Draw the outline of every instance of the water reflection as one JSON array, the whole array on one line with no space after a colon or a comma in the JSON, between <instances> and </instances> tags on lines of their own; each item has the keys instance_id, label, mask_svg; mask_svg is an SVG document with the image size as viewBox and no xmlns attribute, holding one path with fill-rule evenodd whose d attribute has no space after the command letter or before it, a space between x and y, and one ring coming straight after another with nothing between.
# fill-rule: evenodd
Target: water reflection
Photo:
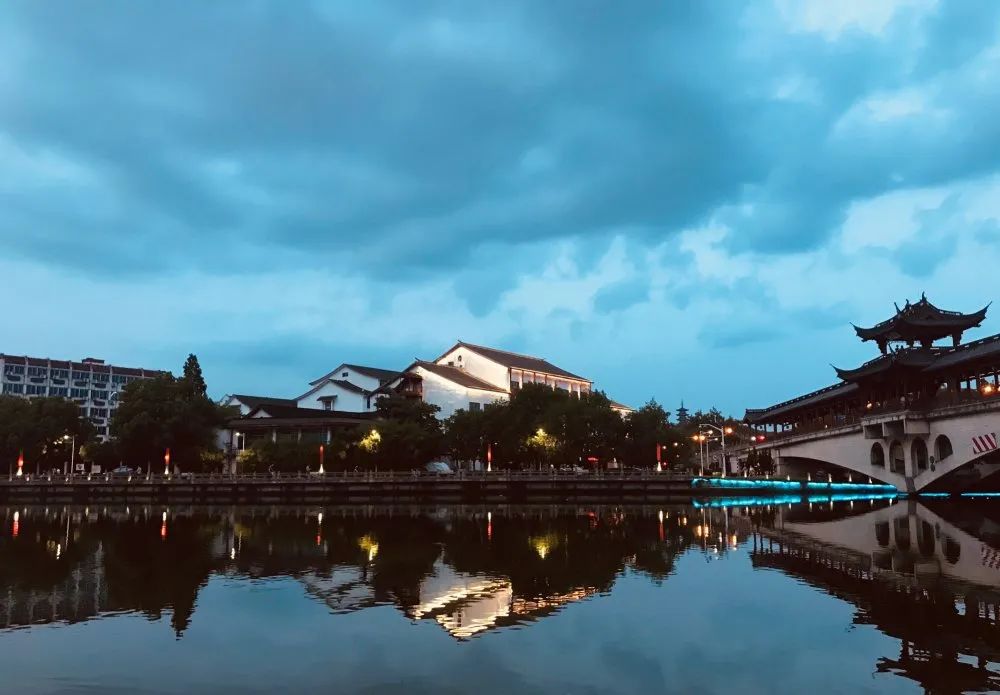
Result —
<instances>
[{"instance_id":1,"label":"water reflection","mask_svg":"<svg viewBox=\"0 0 1000 695\"><path fill-rule=\"evenodd\" d=\"M491 507L159 508L12 508L0 510L0 630L10 631L133 614L168 623L180 640L197 619L199 599L212 578L241 583L291 579L331 619L385 606L415 623L435 625L460 643L512 627L527 626L581 602L604 600L626 576L637 576L656 588L674 576L683 557L717 560L731 555L751 573L740 582L775 572L815 588L854 606L853 625L870 626L897 641L898 649L871 655L872 671L900 676L935 692L1000 690L1000 505L929 499L928 504L890 499L751 504L745 499L696 507ZM739 630L737 622L718 629Z\"/></svg>"}]
</instances>

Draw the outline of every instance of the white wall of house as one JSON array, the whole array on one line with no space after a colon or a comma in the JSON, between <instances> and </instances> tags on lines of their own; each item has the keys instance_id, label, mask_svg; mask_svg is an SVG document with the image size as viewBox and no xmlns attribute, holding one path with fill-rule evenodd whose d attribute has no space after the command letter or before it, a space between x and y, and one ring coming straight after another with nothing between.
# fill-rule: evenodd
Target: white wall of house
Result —
<instances>
[{"instance_id":1,"label":"white wall of house","mask_svg":"<svg viewBox=\"0 0 1000 695\"><path fill-rule=\"evenodd\" d=\"M328 378L347 381L358 386L367 391L373 391L379 387L380 383L378 379L362 373L342 364L336 371L331 374Z\"/></svg>"},{"instance_id":2,"label":"white wall of house","mask_svg":"<svg viewBox=\"0 0 1000 695\"><path fill-rule=\"evenodd\" d=\"M234 396L228 396L223 402L222 406L231 407L238 407L241 416L245 416L250 412L251 408Z\"/></svg>"},{"instance_id":3,"label":"white wall of house","mask_svg":"<svg viewBox=\"0 0 1000 695\"><path fill-rule=\"evenodd\" d=\"M324 409L324 398L335 397L331 409L346 412L364 412L368 411L366 395L347 389L331 381L327 382L305 394L296 401L297 408Z\"/></svg>"},{"instance_id":4,"label":"white wall of house","mask_svg":"<svg viewBox=\"0 0 1000 695\"><path fill-rule=\"evenodd\" d=\"M458 409L470 409L470 403L479 403L481 407L507 397L506 394L496 392L465 387L448 380L421 367L417 366L413 371L422 377L423 401L439 407L438 418L443 419L449 417Z\"/></svg>"},{"instance_id":5,"label":"white wall of house","mask_svg":"<svg viewBox=\"0 0 1000 695\"><path fill-rule=\"evenodd\" d=\"M437 364L449 365L462 368L471 374L489 383L509 391L510 386L509 371L507 367L487 358L468 348L460 345L438 360Z\"/></svg>"}]
</instances>

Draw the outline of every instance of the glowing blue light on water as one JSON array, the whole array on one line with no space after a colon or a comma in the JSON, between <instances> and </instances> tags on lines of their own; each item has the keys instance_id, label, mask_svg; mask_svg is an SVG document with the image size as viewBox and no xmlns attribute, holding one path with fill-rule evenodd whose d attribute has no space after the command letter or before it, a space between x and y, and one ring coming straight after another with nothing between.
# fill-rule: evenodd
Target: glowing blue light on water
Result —
<instances>
[{"instance_id":1,"label":"glowing blue light on water","mask_svg":"<svg viewBox=\"0 0 1000 695\"><path fill-rule=\"evenodd\" d=\"M992 491L988 492L965 492L961 493L961 496L966 497L982 497L987 498L996 497L1000 497L1000 492Z\"/></svg>"},{"instance_id":2,"label":"glowing blue light on water","mask_svg":"<svg viewBox=\"0 0 1000 695\"><path fill-rule=\"evenodd\" d=\"M691 482L692 487L709 487L730 489L763 490L829 490L861 492L878 491L897 491L893 485L878 483L828 482L819 482L776 480L767 479L761 480L734 478L693 478Z\"/></svg>"},{"instance_id":3,"label":"glowing blue light on water","mask_svg":"<svg viewBox=\"0 0 1000 695\"><path fill-rule=\"evenodd\" d=\"M951 496L951 493L945 492L920 492L918 496L927 497L947 497Z\"/></svg>"},{"instance_id":4,"label":"glowing blue light on water","mask_svg":"<svg viewBox=\"0 0 1000 695\"><path fill-rule=\"evenodd\" d=\"M742 497L722 497L711 499L693 500L692 503L695 508L713 508L748 507L770 505L800 504L804 501L816 503L889 500L896 499L899 495L898 491L893 493L865 494L848 494L810 495L804 499L802 495L789 495Z\"/></svg>"}]
</instances>

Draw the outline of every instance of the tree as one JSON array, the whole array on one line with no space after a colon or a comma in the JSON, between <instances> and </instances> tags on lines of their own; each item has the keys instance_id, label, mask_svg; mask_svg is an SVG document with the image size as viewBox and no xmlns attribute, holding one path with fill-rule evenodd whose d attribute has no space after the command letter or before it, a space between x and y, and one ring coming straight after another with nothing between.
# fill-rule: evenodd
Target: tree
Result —
<instances>
[{"instance_id":1,"label":"tree","mask_svg":"<svg viewBox=\"0 0 1000 695\"><path fill-rule=\"evenodd\" d=\"M191 356L185 366L186 375L179 380L168 373L149 379L135 381L125 386L121 398L121 403L112 420L112 432L119 441L121 454L127 464L146 467L162 463L167 448L171 450L171 460L185 470L200 470L202 466L202 450L215 448L215 430L224 423L224 412L209 399L199 384L200 376L196 358Z\"/></svg>"},{"instance_id":2,"label":"tree","mask_svg":"<svg viewBox=\"0 0 1000 695\"><path fill-rule=\"evenodd\" d=\"M361 466L384 470L407 470L423 466L441 453L444 445L441 427L436 415L439 410L437 406L400 395L393 394L378 399L376 409L379 420L371 425L361 425L355 432L356 445L352 454Z\"/></svg>"},{"instance_id":3,"label":"tree","mask_svg":"<svg viewBox=\"0 0 1000 695\"><path fill-rule=\"evenodd\" d=\"M61 398L39 398L27 399L11 396L0 396L0 462L7 464L7 469L12 469L19 455L23 453L28 471L39 470L62 469L71 456L70 451L73 436L78 447L93 438L94 430L89 421L80 418L77 404Z\"/></svg>"},{"instance_id":4,"label":"tree","mask_svg":"<svg viewBox=\"0 0 1000 695\"><path fill-rule=\"evenodd\" d=\"M196 396L207 396L207 388L197 356L190 353L183 366L183 371L181 379L182 384Z\"/></svg>"}]
</instances>

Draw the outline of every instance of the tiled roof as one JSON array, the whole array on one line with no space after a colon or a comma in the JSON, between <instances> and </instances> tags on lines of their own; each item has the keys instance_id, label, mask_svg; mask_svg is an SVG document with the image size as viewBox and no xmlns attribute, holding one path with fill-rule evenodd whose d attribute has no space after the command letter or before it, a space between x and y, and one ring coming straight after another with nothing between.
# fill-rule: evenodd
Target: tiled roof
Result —
<instances>
[{"instance_id":1,"label":"tiled roof","mask_svg":"<svg viewBox=\"0 0 1000 695\"><path fill-rule=\"evenodd\" d=\"M463 346L491 360L509 368L525 370L582 381L590 382L590 380L556 366L542 358L520 354L460 341L437 359L439 360L458 347Z\"/></svg>"},{"instance_id":2,"label":"tiled roof","mask_svg":"<svg viewBox=\"0 0 1000 695\"><path fill-rule=\"evenodd\" d=\"M358 372L377 379L382 383L391 379L397 375L399 371L345 363L343 366Z\"/></svg>"},{"instance_id":3,"label":"tiled roof","mask_svg":"<svg viewBox=\"0 0 1000 695\"><path fill-rule=\"evenodd\" d=\"M345 390L360 394L368 394L368 391L344 379L331 379L330 382L336 384Z\"/></svg>"},{"instance_id":4,"label":"tiled roof","mask_svg":"<svg viewBox=\"0 0 1000 695\"><path fill-rule=\"evenodd\" d=\"M464 387L501 393L508 393L505 389L474 376L461 368L443 365L432 362L417 360L408 369L415 367L420 367L445 379Z\"/></svg>"},{"instance_id":5,"label":"tiled roof","mask_svg":"<svg viewBox=\"0 0 1000 695\"><path fill-rule=\"evenodd\" d=\"M274 419L314 419L345 418L361 420L372 419L376 414L368 412L364 413L306 408L276 404L261 404L242 419L250 419L254 415L262 412Z\"/></svg>"},{"instance_id":6,"label":"tiled roof","mask_svg":"<svg viewBox=\"0 0 1000 695\"><path fill-rule=\"evenodd\" d=\"M296 401L292 399L278 398L263 396L259 396L236 394L231 394L228 398L234 399L238 400L252 410L262 405L280 405L295 406Z\"/></svg>"},{"instance_id":7,"label":"tiled roof","mask_svg":"<svg viewBox=\"0 0 1000 695\"><path fill-rule=\"evenodd\" d=\"M379 380L380 385L398 375L398 371L353 364L343 363L333 370L325 374L319 378L310 382L311 387L317 385L331 379L344 369L350 369L365 375Z\"/></svg>"},{"instance_id":8,"label":"tiled roof","mask_svg":"<svg viewBox=\"0 0 1000 695\"><path fill-rule=\"evenodd\" d=\"M765 409L747 409L744 420L749 423L754 423L768 421L783 414L797 410L804 407L813 406L828 401L852 395L859 390L858 384L850 383L842 383L827 387Z\"/></svg>"}]
</instances>

